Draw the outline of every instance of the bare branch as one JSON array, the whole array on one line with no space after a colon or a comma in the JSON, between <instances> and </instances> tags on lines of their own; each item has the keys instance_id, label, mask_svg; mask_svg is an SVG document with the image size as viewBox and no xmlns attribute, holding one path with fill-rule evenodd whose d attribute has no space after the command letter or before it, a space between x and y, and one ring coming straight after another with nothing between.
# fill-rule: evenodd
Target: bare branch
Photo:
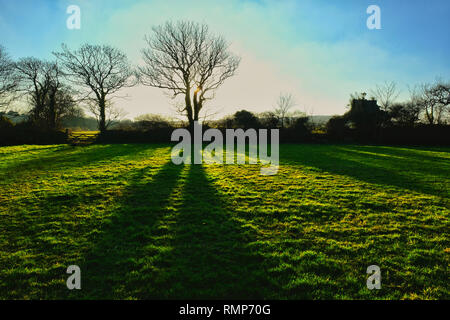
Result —
<instances>
[{"instance_id":1,"label":"bare branch","mask_svg":"<svg viewBox=\"0 0 450 320\"><path fill-rule=\"evenodd\" d=\"M274 111L274 113L279 119L281 123L281 127L284 128L285 123L287 116L288 118L289 110L292 109L296 104L296 103L292 94L288 93L280 93L280 94L276 103L276 107Z\"/></svg>"},{"instance_id":2,"label":"bare branch","mask_svg":"<svg viewBox=\"0 0 450 320\"><path fill-rule=\"evenodd\" d=\"M135 73L132 69L124 53L113 47L105 45L101 46L97 45L84 44L77 50L71 51L67 46L62 44L62 52L54 53L64 68L66 74L73 83L78 86L85 89L84 99L95 99L99 112L99 128L102 132L107 129L106 114L106 105L111 96L123 88L133 86L137 83Z\"/></svg>"},{"instance_id":3,"label":"bare branch","mask_svg":"<svg viewBox=\"0 0 450 320\"><path fill-rule=\"evenodd\" d=\"M30 57L20 59L15 65L17 79L19 80L18 90L27 96L32 108L30 112L31 119L37 124L53 129L59 127L63 118L76 112L76 102L73 97L74 91L67 86L63 80L63 72L57 63L40 60L35 58Z\"/></svg>"},{"instance_id":4,"label":"bare branch","mask_svg":"<svg viewBox=\"0 0 450 320\"><path fill-rule=\"evenodd\" d=\"M15 93L18 86L18 79L15 74L14 62L10 58L5 49L0 45L0 108L6 107L11 101L14 97L14 93Z\"/></svg>"},{"instance_id":5,"label":"bare branch","mask_svg":"<svg viewBox=\"0 0 450 320\"><path fill-rule=\"evenodd\" d=\"M181 21L176 23L167 22L163 25L153 28L153 35L145 37L147 46L142 52L145 65L139 68L139 80L145 85L168 90L173 98L180 96L184 96L184 107L177 105L177 111L183 113L188 119L190 123L199 119L199 115L206 101L214 98L214 91L222 85L225 80L234 75L241 59L228 52L228 45L222 37L210 35L207 25L202 25L192 22Z\"/></svg>"},{"instance_id":6,"label":"bare branch","mask_svg":"<svg viewBox=\"0 0 450 320\"><path fill-rule=\"evenodd\" d=\"M398 97L399 97L400 93L395 82L393 81L391 82L385 82L384 84L380 85L376 85L376 89L375 90L371 90L371 93L375 99L376 99L380 106L382 111L388 111L391 105L392 106L395 102Z\"/></svg>"}]
</instances>

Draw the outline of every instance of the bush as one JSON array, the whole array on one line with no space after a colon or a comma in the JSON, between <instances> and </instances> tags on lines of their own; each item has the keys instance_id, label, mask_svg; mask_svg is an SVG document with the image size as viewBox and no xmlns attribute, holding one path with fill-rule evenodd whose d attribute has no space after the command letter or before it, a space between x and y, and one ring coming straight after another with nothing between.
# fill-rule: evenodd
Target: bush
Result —
<instances>
[{"instance_id":1,"label":"bush","mask_svg":"<svg viewBox=\"0 0 450 320\"><path fill-rule=\"evenodd\" d=\"M398 103L391 106L389 110L389 116L392 122L401 126L414 126L419 120L420 110L421 112L420 106L413 102L408 102L406 103Z\"/></svg>"},{"instance_id":2,"label":"bush","mask_svg":"<svg viewBox=\"0 0 450 320\"><path fill-rule=\"evenodd\" d=\"M277 128L279 125L279 119L274 112L265 112L258 115L258 120L262 128L269 128L267 129L273 128Z\"/></svg>"},{"instance_id":3,"label":"bush","mask_svg":"<svg viewBox=\"0 0 450 320\"><path fill-rule=\"evenodd\" d=\"M255 129L260 127L260 125L258 119L254 114L250 112L245 110L241 110L241 111L236 112L233 117L234 122L233 125L235 128L239 128L246 129L253 128Z\"/></svg>"},{"instance_id":4,"label":"bush","mask_svg":"<svg viewBox=\"0 0 450 320\"><path fill-rule=\"evenodd\" d=\"M350 131L348 126L347 125L347 120L345 117L341 116L334 116L327 122L326 126L326 130L327 136L330 140L334 141L339 140L344 140L346 136L347 138L349 135Z\"/></svg>"},{"instance_id":5,"label":"bush","mask_svg":"<svg viewBox=\"0 0 450 320\"><path fill-rule=\"evenodd\" d=\"M308 124L309 118L307 117L294 118L291 124L288 128L280 128L280 142L294 143L299 142L310 142L312 137L311 135L311 131L309 127L309 122Z\"/></svg>"}]
</instances>

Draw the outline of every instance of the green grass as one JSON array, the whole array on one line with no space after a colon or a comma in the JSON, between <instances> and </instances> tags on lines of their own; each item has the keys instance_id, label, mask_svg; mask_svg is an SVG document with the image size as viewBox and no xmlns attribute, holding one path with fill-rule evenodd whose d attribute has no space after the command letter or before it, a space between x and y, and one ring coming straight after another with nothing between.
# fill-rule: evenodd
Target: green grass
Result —
<instances>
[{"instance_id":1,"label":"green grass","mask_svg":"<svg viewBox=\"0 0 450 320\"><path fill-rule=\"evenodd\" d=\"M134 145L48 146L20 146L0 148L0 299L59 299L232 298L303 299L449 299L449 268L450 148L407 148L343 145L282 145L280 150L281 168L276 176L260 176L258 165L173 165L170 160L170 145ZM370 291L366 287L366 268L373 263L381 267L383 289ZM66 267L72 263L81 267L82 289L69 291L66 287Z\"/></svg>"},{"instance_id":2,"label":"green grass","mask_svg":"<svg viewBox=\"0 0 450 320\"><path fill-rule=\"evenodd\" d=\"M83 145L92 144L97 138L100 132L98 131L74 131L69 134L68 139L69 144L74 145L72 146L79 145Z\"/></svg>"}]
</instances>

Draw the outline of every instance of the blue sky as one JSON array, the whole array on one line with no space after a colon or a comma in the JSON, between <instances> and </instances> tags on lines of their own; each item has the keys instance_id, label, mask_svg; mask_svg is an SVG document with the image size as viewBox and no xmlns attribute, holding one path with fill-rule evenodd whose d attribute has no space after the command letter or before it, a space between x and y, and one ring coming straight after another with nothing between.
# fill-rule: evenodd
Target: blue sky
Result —
<instances>
[{"instance_id":1,"label":"blue sky","mask_svg":"<svg viewBox=\"0 0 450 320\"><path fill-rule=\"evenodd\" d=\"M187 19L207 23L212 31L223 35L231 44L231 50L243 58L238 74L220 89L210 107L222 114L228 114L244 108L256 112L271 109L280 91L293 92L298 104L297 109L316 114L339 114L344 112L350 92L369 91L378 83L395 80L402 91L402 98L407 98L409 85L432 81L437 77L450 78L450 1L446 0L340 0L265 1L249 0L192 0L188 1L168 0L126 0L79 0L61 1L0 0L0 42L14 58L29 56L52 59L51 52L59 49L63 42L74 48L85 42L114 45L125 51L133 64L140 64L140 50L144 45L143 36L151 32L151 27L167 20ZM172 114L173 104L161 90L144 87L126 89L130 99L115 102L127 110L130 118L143 113L157 113ZM81 6L81 30L66 29L66 7L73 4ZM366 27L367 7L374 4L381 8L381 30L370 30Z\"/></svg>"}]
</instances>

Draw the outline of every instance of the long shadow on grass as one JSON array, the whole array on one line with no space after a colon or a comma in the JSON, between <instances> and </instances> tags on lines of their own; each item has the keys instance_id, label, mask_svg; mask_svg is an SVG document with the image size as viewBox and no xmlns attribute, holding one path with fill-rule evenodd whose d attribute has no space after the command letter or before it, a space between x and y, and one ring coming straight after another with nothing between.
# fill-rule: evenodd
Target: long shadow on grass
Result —
<instances>
[{"instance_id":1,"label":"long shadow on grass","mask_svg":"<svg viewBox=\"0 0 450 320\"><path fill-rule=\"evenodd\" d=\"M116 211L112 216L110 221L103 232L102 236L80 266L83 271L83 287L80 295L85 298L112 299L135 297L135 292L140 292L142 287L146 287L147 283L140 276L139 269L143 268L149 261L147 247L153 243L152 235L158 222L165 213L164 208L177 182L180 173L183 167L168 162L154 175L149 180L148 167L138 171L130 181L130 186ZM81 297L77 293L73 297Z\"/></svg>"},{"instance_id":2,"label":"long shadow on grass","mask_svg":"<svg viewBox=\"0 0 450 320\"><path fill-rule=\"evenodd\" d=\"M403 189L411 190L427 194L443 197L448 197L449 191L441 177L445 177L450 175L450 166L444 162L437 161L433 163L424 161L423 157L416 157L416 152L412 152L408 154L403 154L403 159L395 158L397 152L392 152L393 157L389 157L391 152L383 148L372 147L368 151L375 154L364 153L360 147L354 146L334 146L330 145L324 146L320 145L300 146L287 145L281 147L280 154L280 164L299 164L317 168L324 171L336 174L349 176L362 181L383 185L388 185Z\"/></svg>"},{"instance_id":3,"label":"long shadow on grass","mask_svg":"<svg viewBox=\"0 0 450 320\"><path fill-rule=\"evenodd\" d=\"M11 177L20 178L21 174L27 174L32 170L34 173L43 174L54 171L64 171L69 169L78 168L106 160L110 161L113 158L132 155L145 150L147 146L139 144L124 144L122 145L92 145L85 147L62 146L57 148L47 150L40 154L33 155L33 158L22 161L18 159L12 164L3 168L0 174L4 173Z\"/></svg>"},{"instance_id":4,"label":"long shadow on grass","mask_svg":"<svg viewBox=\"0 0 450 320\"><path fill-rule=\"evenodd\" d=\"M109 190L104 190L103 186L86 184L82 193L78 192L70 184L62 188L57 187L49 192L39 193L39 198L32 193L22 196L15 202L0 204L0 212L4 212L4 218L0 227L0 249L9 252L27 252L27 258L18 260L12 255L0 262L1 275L0 288L0 296L8 298L58 298L65 297L68 293L67 288L54 281L65 274L65 269L70 262L79 263L79 259L72 261L80 252L80 248L86 248L85 243L98 234L98 223L109 211L101 208L95 212L86 212L86 204L91 208L98 206L102 207L105 202L115 204L107 199ZM132 185L128 193L137 191L135 199L139 196L147 197L142 200L150 198L156 198L165 190L163 186L152 186L144 179L150 176L147 172L149 168L134 172L131 166L118 175L119 180L125 181L128 177L132 177L130 181L139 185ZM110 155L109 160L120 155L133 155L137 152L144 151L149 147L139 145L116 149L111 146L105 152ZM156 146L151 152L145 152L146 156L159 158ZM130 197L125 205L132 206ZM148 193L144 193L144 186L149 187ZM39 271L28 271L31 266ZM139 206L138 198L134 203ZM56 165L53 170L59 170ZM160 181L165 180L162 176Z\"/></svg>"},{"instance_id":5,"label":"long shadow on grass","mask_svg":"<svg viewBox=\"0 0 450 320\"><path fill-rule=\"evenodd\" d=\"M173 250L169 253L166 262L168 274L166 283L168 292L167 298L196 299L208 298L213 299L235 299L265 298L270 285L267 279L267 275L263 268L263 258L249 248L249 244L252 240L253 235L244 232L242 228L232 217L232 212L227 211L225 202L219 195L208 179L202 166L198 165L190 165L187 180L183 190L183 202L174 227Z\"/></svg>"},{"instance_id":6,"label":"long shadow on grass","mask_svg":"<svg viewBox=\"0 0 450 320\"><path fill-rule=\"evenodd\" d=\"M395 156L401 157L412 160L419 161L442 162L448 163L450 156L445 157L440 154L445 153L449 153L450 148L446 147L403 147L381 146L362 146L356 145L351 148L357 150L372 152L382 155Z\"/></svg>"}]
</instances>

